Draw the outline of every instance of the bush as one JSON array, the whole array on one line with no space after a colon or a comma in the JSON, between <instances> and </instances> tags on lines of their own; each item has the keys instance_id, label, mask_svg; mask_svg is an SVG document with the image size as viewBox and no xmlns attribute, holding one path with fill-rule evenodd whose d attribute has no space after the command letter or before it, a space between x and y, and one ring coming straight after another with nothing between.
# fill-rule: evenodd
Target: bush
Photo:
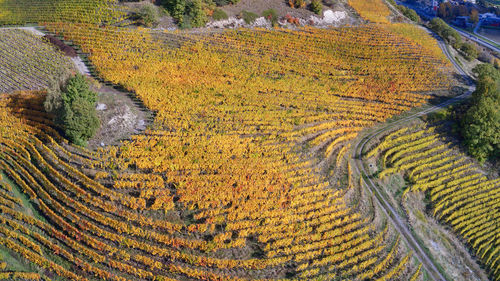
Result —
<instances>
[{"instance_id":1,"label":"bush","mask_svg":"<svg viewBox=\"0 0 500 281\"><path fill-rule=\"evenodd\" d=\"M186 15L190 20L190 25L193 27L200 27L204 26L207 22L207 17L203 9L203 8L201 0L192 0L186 7Z\"/></svg>"},{"instance_id":2,"label":"bush","mask_svg":"<svg viewBox=\"0 0 500 281\"><path fill-rule=\"evenodd\" d=\"M246 11L245 10L241 12L241 16L244 20L246 24L252 24L259 16L256 14L252 12Z\"/></svg>"},{"instance_id":3,"label":"bush","mask_svg":"<svg viewBox=\"0 0 500 281\"><path fill-rule=\"evenodd\" d=\"M310 6L310 10L315 13L319 15L321 14L323 9L323 4L322 6L321 0L312 0Z\"/></svg>"},{"instance_id":4,"label":"bush","mask_svg":"<svg viewBox=\"0 0 500 281\"><path fill-rule=\"evenodd\" d=\"M222 10L218 8L216 8L213 13L212 16L213 19L217 21L220 20L228 19L228 15Z\"/></svg>"},{"instance_id":5,"label":"bush","mask_svg":"<svg viewBox=\"0 0 500 281\"><path fill-rule=\"evenodd\" d=\"M263 11L262 16L271 22L273 26L276 26L278 22L278 18L277 13L274 9L270 9Z\"/></svg>"},{"instance_id":6,"label":"bush","mask_svg":"<svg viewBox=\"0 0 500 281\"><path fill-rule=\"evenodd\" d=\"M500 81L500 72L490 64L480 64L473 71L478 75L476 91L472 94L472 105L467 111L462 120L462 128L461 133L465 140L465 144L470 154L481 162L489 158L500 158L500 89L499 85Z\"/></svg>"},{"instance_id":7,"label":"bush","mask_svg":"<svg viewBox=\"0 0 500 281\"><path fill-rule=\"evenodd\" d=\"M458 32L452 28L441 19L439 18L433 18L429 23L429 28L435 32L446 42L453 45L456 49L461 46L462 40L462 39Z\"/></svg>"},{"instance_id":8,"label":"bush","mask_svg":"<svg viewBox=\"0 0 500 281\"><path fill-rule=\"evenodd\" d=\"M405 7L406 6L400 5L396 5L396 6L403 14L404 15L411 20L418 23L419 21L420 23L420 18L419 16L413 9Z\"/></svg>"},{"instance_id":9,"label":"bush","mask_svg":"<svg viewBox=\"0 0 500 281\"><path fill-rule=\"evenodd\" d=\"M182 24L184 19L184 15L186 8L186 0L163 0L163 4L171 16L180 24Z\"/></svg>"},{"instance_id":10,"label":"bush","mask_svg":"<svg viewBox=\"0 0 500 281\"><path fill-rule=\"evenodd\" d=\"M464 56L468 61L471 61L477 58L478 58L478 52L474 44L470 43L463 43L460 48L460 50Z\"/></svg>"},{"instance_id":11,"label":"bush","mask_svg":"<svg viewBox=\"0 0 500 281\"><path fill-rule=\"evenodd\" d=\"M47 112L54 114L54 121L63 131L65 136L72 142L81 146L85 146L88 139L95 135L100 125L99 119L97 115L96 108L97 94L89 89L89 84L83 75L77 75L68 79L63 86L58 86L50 90L45 101L44 106Z\"/></svg>"},{"instance_id":12,"label":"bush","mask_svg":"<svg viewBox=\"0 0 500 281\"><path fill-rule=\"evenodd\" d=\"M138 12L139 22L147 27L151 27L157 25L160 17L158 9L154 4L150 3L145 3L140 9L139 14Z\"/></svg>"}]
</instances>

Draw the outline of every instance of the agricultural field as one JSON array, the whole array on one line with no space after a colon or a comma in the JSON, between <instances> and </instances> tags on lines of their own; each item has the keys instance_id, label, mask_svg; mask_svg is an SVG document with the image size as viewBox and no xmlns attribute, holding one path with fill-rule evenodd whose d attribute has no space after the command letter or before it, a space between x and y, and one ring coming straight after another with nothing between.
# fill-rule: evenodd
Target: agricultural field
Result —
<instances>
[{"instance_id":1,"label":"agricultural field","mask_svg":"<svg viewBox=\"0 0 500 281\"><path fill-rule=\"evenodd\" d=\"M70 60L61 54L41 38L34 35L30 31L15 29L5 29L0 31L0 62L0 92L7 93L15 91L30 90L39 90L46 89L50 83L58 81L60 76L67 76L74 68Z\"/></svg>"},{"instance_id":2,"label":"agricultural field","mask_svg":"<svg viewBox=\"0 0 500 281\"><path fill-rule=\"evenodd\" d=\"M47 102L55 92L48 81L64 76L62 70L74 69L71 60L39 38L19 29L0 29L0 79L0 114L0 279L41 280L432 280L412 248L361 186L363 180L352 171L351 149L361 132L411 110L454 94L454 70L436 41L423 29L407 23L391 23L390 10L382 1L347 1L367 24L323 29L309 27L260 29L190 30L169 31L117 24L125 17L113 1L32 1L29 9L18 1L0 0L0 24L39 23L45 32L76 48L91 70L93 84L111 85L153 116L145 131L127 136L117 145L86 148L70 143L53 112L47 113ZM369 156L375 157L404 146L424 150L434 146L447 150L432 130L417 127L389 135ZM495 275L498 264L495 234L463 234ZM444 190L436 199L441 209L435 214L445 220L463 208L455 203L461 196ZM437 160L428 165L442 165L443 176L467 168L467 175L480 172L457 159L450 159L451 166ZM384 174L411 169L399 160L409 152L403 149L396 157L388 154L384 163L393 165ZM427 182L423 167L412 189L430 191L449 180ZM477 184L492 192L499 182L481 177ZM491 223L485 231L497 225L481 210L475 218ZM457 231L480 230L459 221ZM478 201L483 193L474 189ZM21 62L19 68L11 67L13 62ZM66 90L75 92L78 84Z\"/></svg>"},{"instance_id":3,"label":"agricultural field","mask_svg":"<svg viewBox=\"0 0 500 281\"><path fill-rule=\"evenodd\" d=\"M376 158L381 169L378 174L379 179L385 179L395 174L403 174L405 178L410 184L405 190L402 196L404 201L409 193L423 192L429 197L432 208L431 214L443 223L451 226L456 234L464 240L484 266L488 268L493 280L498 280L500 271L499 235L498 190L500 186L500 181L496 175L487 173L459 150L457 143L447 137L446 130L442 125L430 125L422 123L416 125L399 129L383 137L379 143L367 151L366 158Z\"/></svg>"},{"instance_id":4,"label":"agricultural field","mask_svg":"<svg viewBox=\"0 0 500 281\"><path fill-rule=\"evenodd\" d=\"M119 22L125 18L126 14L116 7L117 0L0 0L0 25L15 25L34 24L45 21L64 22L78 22L98 24L109 23L115 23Z\"/></svg>"}]
</instances>

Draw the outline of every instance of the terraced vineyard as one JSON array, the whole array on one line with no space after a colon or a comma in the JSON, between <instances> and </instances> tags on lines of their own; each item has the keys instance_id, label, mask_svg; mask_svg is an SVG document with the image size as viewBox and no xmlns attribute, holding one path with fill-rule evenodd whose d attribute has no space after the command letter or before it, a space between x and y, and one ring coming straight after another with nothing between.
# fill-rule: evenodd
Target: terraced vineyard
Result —
<instances>
[{"instance_id":1,"label":"terraced vineyard","mask_svg":"<svg viewBox=\"0 0 500 281\"><path fill-rule=\"evenodd\" d=\"M0 93L6 93L14 91L27 90L39 90L46 89L52 81L56 81L59 77L69 75L73 68L73 65L69 59L65 57L48 44L28 31L16 29L6 29L0 31Z\"/></svg>"},{"instance_id":2,"label":"terraced vineyard","mask_svg":"<svg viewBox=\"0 0 500 281\"><path fill-rule=\"evenodd\" d=\"M361 16L365 20L376 23L382 23L386 24L390 23L389 17L391 13L388 7L383 0L349 0L348 2L350 6L352 6Z\"/></svg>"},{"instance_id":3,"label":"terraced vineyard","mask_svg":"<svg viewBox=\"0 0 500 281\"><path fill-rule=\"evenodd\" d=\"M0 5L7 5L19 19L8 13L0 14L5 23L43 22L47 30L76 45L88 57L97 77L133 92L144 106L155 113L155 120L144 133L132 136L121 144L93 151L71 145L62 137L43 107L46 92L14 91L46 87L6 88L0 98L0 242L0 277L11 278L69 280L424 280L421 266L406 244L379 211L370 204L363 193L355 200L359 178L353 177L350 165L346 159L352 142L362 130L426 103L437 95L447 95L451 85L452 68L434 40L424 31L412 25L384 24L325 29L303 28L297 30L279 29L226 30L219 32L170 32L139 28L123 28L102 24L119 18L110 6L115 1L82 1L77 4L70 1L38 1L39 9L54 14L29 17L30 13L15 10L15 2L4 0ZM14 48L20 55L24 49L39 57L39 68L61 67L68 62L51 59L52 49ZM368 20L389 23L383 10L378 20L364 15L368 8L358 1L354 6ZM0 58L7 63L12 46L3 43ZM30 67L24 66L19 72L22 77L38 77ZM10 36L25 36L28 43L36 39L18 31L5 31ZM383 2L369 2L382 10Z\"/></svg>"},{"instance_id":4,"label":"terraced vineyard","mask_svg":"<svg viewBox=\"0 0 500 281\"><path fill-rule=\"evenodd\" d=\"M108 23L115 23L119 22L125 18L126 14L116 7L117 0L0 0L0 25L22 25L28 23L36 23L48 21L63 22L78 22L99 24Z\"/></svg>"},{"instance_id":5,"label":"terraced vineyard","mask_svg":"<svg viewBox=\"0 0 500 281\"><path fill-rule=\"evenodd\" d=\"M380 157L382 166L386 167L379 175L380 179L395 173L404 173L412 184L405 192L423 192L428 193L432 203L434 216L444 223L450 225L459 236L465 240L484 265L488 267L493 280L500 280L500 229L499 198L500 182L499 178L489 179L480 168L458 150L452 143L446 142L438 132L439 127L419 125L412 127L405 127L388 135L365 156L368 158L376 156Z\"/></svg>"}]
</instances>

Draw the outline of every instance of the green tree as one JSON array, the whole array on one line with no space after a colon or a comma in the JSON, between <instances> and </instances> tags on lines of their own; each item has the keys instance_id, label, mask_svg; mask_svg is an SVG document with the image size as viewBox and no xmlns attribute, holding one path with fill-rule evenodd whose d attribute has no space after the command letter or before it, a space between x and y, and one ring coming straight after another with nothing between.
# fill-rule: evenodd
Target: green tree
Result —
<instances>
[{"instance_id":1,"label":"green tree","mask_svg":"<svg viewBox=\"0 0 500 281\"><path fill-rule=\"evenodd\" d=\"M88 139L94 136L100 126L100 122L95 109L95 105L80 97L77 97L71 105L65 103L61 112L60 122L64 129L65 136L72 142L81 146L85 146Z\"/></svg>"},{"instance_id":2,"label":"green tree","mask_svg":"<svg viewBox=\"0 0 500 281\"><path fill-rule=\"evenodd\" d=\"M207 22L207 17L203 9L203 5L201 0L191 0L188 4L186 9L186 13L185 17L189 17L189 20L192 27L200 27L204 26Z\"/></svg>"},{"instance_id":3,"label":"green tree","mask_svg":"<svg viewBox=\"0 0 500 281\"><path fill-rule=\"evenodd\" d=\"M475 68L474 71L478 76L476 91L472 94L472 105L467 111L462 120L462 135L465 140L465 144L470 154L482 162L491 157L498 158L500 155L500 89L499 85L500 81L500 72L489 64L483 64Z\"/></svg>"},{"instance_id":4,"label":"green tree","mask_svg":"<svg viewBox=\"0 0 500 281\"><path fill-rule=\"evenodd\" d=\"M441 19L439 18L433 18L429 23L429 28L431 29L439 35L446 42L453 45L455 48L459 48L461 46L462 40L462 39L459 33L448 25L448 24Z\"/></svg>"},{"instance_id":5,"label":"green tree","mask_svg":"<svg viewBox=\"0 0 500 281\"><path fill-rule=\"evenodd\" d=\"M163 0L163 4L170 14L178 23L182 24L184 18L184 14L186 9L186 0Z\"/></svg>"},{"instance_id":6,"label":"green tree","mask_svg":"<svg viewBox=\"0 0 500 281\"><path fill-rule=\"evenodd\" d=\"M157 25L159 21L160 15L158 9L154 4L147 2L140 9L138 13L139 21L144 25L148 27L151 27Z\"/></svg>"},{"instance_id":7,"label":"green tree","mask_svg":"<svg viewBox=\"0 0 500 281\"><path fill-rule=\"evenodd\" d=\"M468 61L471 61L477 58L479 54L479 53L477 49L474 44L466 42L461 45L460 50L464 56Z\"/></svg>"},{"instance_id":8,"label":"green tree","mask_svg":"<svg viewBox=\"0 0 500 281\"><path fill-rule=\"evenodd\" d=\"M319 15L322 13L323 7L321 0L312 0L310 6L311 11Z\"/></svg>"},{"instance_id":9,"label":"green tree","mask_svg":"<svg viewBox=\"0 0 500 281\"><path fill-rule=\"evenodd\" d=\"M88 140L96 133L100 125L99 119L96 112L97 94L91 90L87 81L83 75L77 75L68 79L64 85L55 85L49 92L44 104L46 111L54 114L54 118L55 124L59 126L63 131L66 137L72 142L78 145L84 146Z\"/></svg>"}]
</instances>

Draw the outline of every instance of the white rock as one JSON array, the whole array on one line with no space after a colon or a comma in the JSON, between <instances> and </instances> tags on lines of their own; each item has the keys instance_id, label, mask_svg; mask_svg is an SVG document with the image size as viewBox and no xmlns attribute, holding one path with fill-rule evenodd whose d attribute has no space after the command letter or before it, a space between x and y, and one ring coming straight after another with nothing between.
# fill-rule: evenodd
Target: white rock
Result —
<instances>
[{"instance_id":1,"label":"white rock","mask_svg":"<svg viewBox=\"0 0 500 281\"><path fill-rule=\"evenodd\" d=\"M333 12L332 10L326 10L323 14L323 21L328 24L332 24L335 22L337 22L344 19L347 15L345 11L337 11Z\"/></svg>"},{"instance_id":2,"label":"white rock","mask_svg":"<svg viewBox=\"0 0 500 281\"><path fill-rule=\"evenodd\" d=\"M231 17L225 20L215 21L207 23L206 27L211 28L236 28L241 27L245 25L245 21L242 19L238 19L235 17Z\"/></svg>"},{"instance_id":3,"label":"white rock","mask_svg":"<svg viewBox=\"0 0 500 281\"><path fill-rule=\"evenodd\" d=\"M96 110L101 111L102 111L107 109L107 105L102 103L98 103L96 107Z\"/></svg>"},{"instance_id":4,"label":"white rock","mask_svg":"<svg viewBox=\"0 0 500 281\"><path fill-rule=\"evenodd\" d=\"M268 21L263 17L258 17L260 18L257 18L253 24L253 26L258 27L266 27L270 26L270 22Z\"/></svg>"}]
</instances>

